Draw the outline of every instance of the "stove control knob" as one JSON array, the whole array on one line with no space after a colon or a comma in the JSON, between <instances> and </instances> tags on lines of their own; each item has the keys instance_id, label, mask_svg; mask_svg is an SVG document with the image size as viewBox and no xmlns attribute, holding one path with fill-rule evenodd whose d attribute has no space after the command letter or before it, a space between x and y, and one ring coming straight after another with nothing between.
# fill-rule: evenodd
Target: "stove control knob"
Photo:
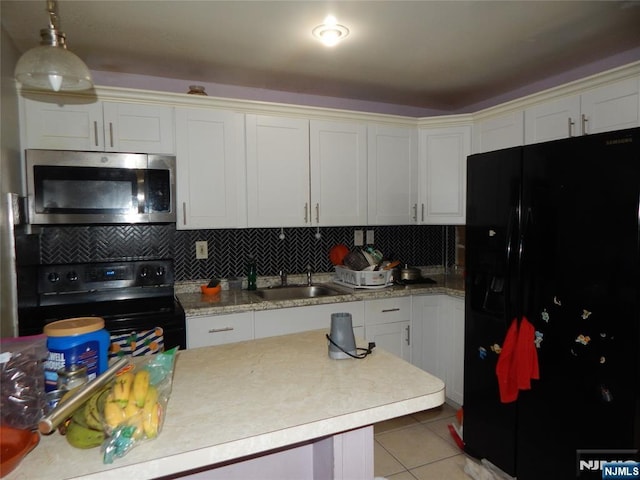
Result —
<instances>
[{"instance_id":1,"label":"stove control knob","mask_svg":"<svg viewBox=\"0 0 640 480\"><path fill-rule=\"evenodd\" d=\"M60 277L58 273L56 272L52 272L48 274L48 279L51 283L55 283L59 281L60 279Z\"/></svg>"},{"instance_id":2,"label":"stove control knob","mask_svg":"<svg viewBox=\"0 0 640 480\"><path fill-rule=\"evenodd\" d=\"M164 276L165 272L165 267L161 266L158 266L156 269L156 275L157 277L161 277Z\"/></svg>"},{"instance_id":3,"label":"stove control knob","mask_svg":"<svg viewBox=\"0 0 640 480\"><path fill-rule=\"evenodd\" d=\"M141 278L145 278L147 277L149 272L147 267L142 267L140 270L140 276Z\"/></svg>"},{"instance_id":4,"label":"stove control knob","mask_svg":"<svg viewBox=\"0 0 640 480\"><path fill-rule=\"evenodd\" d=\"M71 271L67 273L67 279L72 282L77 281L78 279L78 275L75 271Z\"/></svg>"}]
</instances>

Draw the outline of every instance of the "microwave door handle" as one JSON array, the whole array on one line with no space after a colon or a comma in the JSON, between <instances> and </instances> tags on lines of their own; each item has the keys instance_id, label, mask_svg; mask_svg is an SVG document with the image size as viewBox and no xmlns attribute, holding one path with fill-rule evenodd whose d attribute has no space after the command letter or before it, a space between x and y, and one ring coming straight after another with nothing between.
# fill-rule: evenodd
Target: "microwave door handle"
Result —
<instances>
[{"instance_id":1,"label":"microwave door handle","mask_svg":"<svg viewBox=\"0 0 640 480\"><path fill-rule=\"evenodd\" d=\"M136 170L137 184L137 210L139 214L144 214L145 212L146 199L145 198L145 170Z\"/></svg>"}]
</instances>

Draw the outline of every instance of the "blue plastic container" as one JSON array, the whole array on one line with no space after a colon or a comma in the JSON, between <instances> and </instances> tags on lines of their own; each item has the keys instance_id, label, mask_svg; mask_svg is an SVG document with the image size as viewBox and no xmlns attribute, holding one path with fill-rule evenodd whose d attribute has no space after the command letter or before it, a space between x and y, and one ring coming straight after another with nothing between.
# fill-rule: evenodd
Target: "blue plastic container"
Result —
<instances>
[{"instance_id":1,"label":"blue plastic container","mask_svg":"<svg viewBox=\"0 0 640 480\"><path fill-rule=\"evenodd\" d=\"M44 333L47 337L47 348L49 352L45 367L45 391L49 392L57 389L58 369L68 369L73 365L86 365L89 382L108 368L108 351L110 343L110 335L104 328L104 319L97 317L77 317L53 322L44 326Z\"/></svg>"}]
</instances>

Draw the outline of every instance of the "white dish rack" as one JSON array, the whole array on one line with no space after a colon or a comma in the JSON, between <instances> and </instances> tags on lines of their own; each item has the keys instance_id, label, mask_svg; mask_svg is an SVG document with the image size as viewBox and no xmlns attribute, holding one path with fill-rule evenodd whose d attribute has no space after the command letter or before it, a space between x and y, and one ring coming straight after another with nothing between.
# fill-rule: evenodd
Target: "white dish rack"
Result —
<instances>
[{"instance_id":1,"label":"white dish rack","mask_svg":"<svg viewBox=\"0 0 640 480\"><path fill-rule=\"evenodd\" d=\"M359 271L350 269L342 266L335 266L335 274L334 282L346 286L354 288L375 289L384 288L392 284L391 280L392 270L385 270L369 271L363 270Z\"/></svg>"}]
</instances>

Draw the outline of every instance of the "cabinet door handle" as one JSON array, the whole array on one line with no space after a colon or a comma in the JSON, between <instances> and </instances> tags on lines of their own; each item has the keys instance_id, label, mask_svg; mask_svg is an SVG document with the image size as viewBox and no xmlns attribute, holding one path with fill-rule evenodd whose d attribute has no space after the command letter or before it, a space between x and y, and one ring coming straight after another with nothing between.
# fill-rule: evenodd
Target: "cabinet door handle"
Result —
<instances>
[{"instance_id":1,"label":"cabinet door handle","mask_svg":"<svg viewBox=\"0 0 640 480\"><path fill-rule=\"evenodd\" d=\"M316 223L319 224L319 203L316 203Z\"/></svg>"},{"instance_id":2,"label":"cabinet door handle","mask_svg":"<svg viewBox=\"0 0 640 480\"><path fill-rule=\"evenodd\" d=\"M582 134L584 135L588 135L587 128L588 117L584 114L581 115L582 123Z\"/></svg>"},{"instance_id":3,"label":"cabinet door handle","mask_svg":"<svg viewBox=\"0 0 640 480\"><path fill-rule=\"evenodd\" d=\"M393 312L400 311L400 308L398 307L396 308L384 309L383 308L382 313L388 313Z\"/></svg>"},{"instance_id":4,"label":"cabinet door handle","mask_svg":"<svg viewBox=\"0 0 640 480\"><path fill-rule=\"evenodd\" d=\"M307 224L308 222L308 202L306 202L304 208L304 223Z\"/></svg>"},{"instance_id":5,"label":"cabinet door handle","mask_svg":"<svg viewBox=\"0 0 640 480\"><path fill-rule=\"evenodd\" d=\"M423 202L421 205L421 222L424 222L425 218L425 207Z\"/></svg>"},{"instance_id":6,"label":"cabinet door handle","mask_svg":"<svg viewBox=\"0 0 640 480\"><path fill-rule=\"evenodd\" d=\"M99 146L98 135L98 128L97 121L94 121L94 130L95 146L97 147Z\"/></svg>"},{"instance_id":7,"label":"cabinet door handle","mask_svg":"<svg viewBox=\"0 0 640 480\"><path fill-rule=\"evenodd\" d=\"M213 328L208 330L208 333L217 333L229 331L233 331L234 329L234 327L224 327L222 328Z\"/></svg>"},{"instance_id":8,"label":"cabinet door handle","mask_svg":"<svg viewBox=\"0 0 640 480\"><path fill-rule=\"evenodd\" d=\"M406 341L407 345L410 345L410 326L409 324L406 328Z\"/></svg>"},{"instance_id":9,"label":"cabinet door handle","mask_svg":"<svg viewBox=\"0 0 640 480\"><path fill-rule=\"evenodd\" d=\"M183 202L182 206L183 208L183 225L186 225L187 223L187 215L186 202Z\"/></svg>"},{"instance_id":10,"label":"cabinet door handle","mask_svg":"<svg viewBox=\"0 0 640 480\"><path fill-rule=\"evenodd\" d=\"M110 137L110 146L113 147L114 147L114 143L113 128L113 123L111 122L109 123Z\"/></svg>"},{"instance_id":11,"label":"cabinet door handle","mask_svg":"<svg viewBox=\"0 0 640 480\"><path fill-rule=\"evenodd\" d=\"M569 137L573 137L573 127L575 126L575 122L573 121L571 117L569 117L568 120L568 135Z\"/></svg>"},{"instance_id":12,"label":"cabinet door handle","mask_svg":"<svg viewBox=\"0 0 640 480\"><path fill-rule=\"evenodd\" d=\"M417 204L418 203L414 204L413 208L414 212L413 216L413 220L417 222Z\"/></svg>"}]
</instances>

